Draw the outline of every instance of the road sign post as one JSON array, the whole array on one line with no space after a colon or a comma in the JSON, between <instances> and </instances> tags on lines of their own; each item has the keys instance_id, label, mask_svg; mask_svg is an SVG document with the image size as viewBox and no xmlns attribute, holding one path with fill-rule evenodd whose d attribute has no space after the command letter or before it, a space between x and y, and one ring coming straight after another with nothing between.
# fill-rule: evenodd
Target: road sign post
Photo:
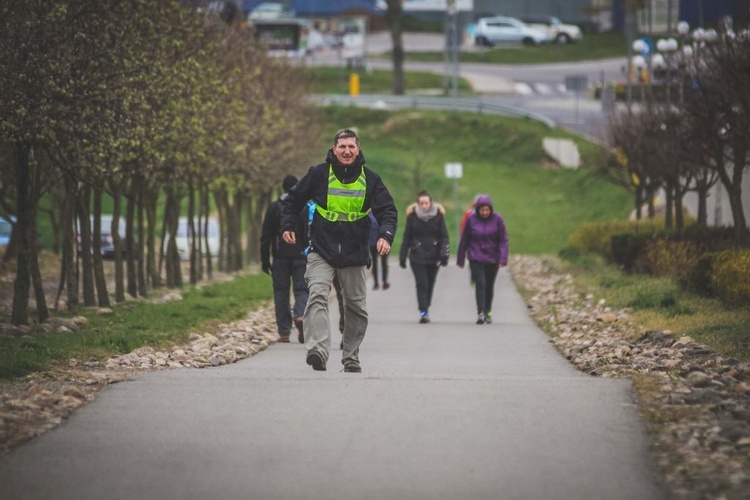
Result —
<instances>
[{"instance_id":1,"label":"road sign post","mask_svg":"<svg viewBox=\"0 0 750 500\"><path fill-rule=\"evenodd\" d=\"M445 163L445 172L446 178L454 180L454 199L457 227L457 234L460 239L460 232L461 210L459 198L459 189L458 184L459 180L462 176L462 163Z\"/></svg>"}]
</instances>

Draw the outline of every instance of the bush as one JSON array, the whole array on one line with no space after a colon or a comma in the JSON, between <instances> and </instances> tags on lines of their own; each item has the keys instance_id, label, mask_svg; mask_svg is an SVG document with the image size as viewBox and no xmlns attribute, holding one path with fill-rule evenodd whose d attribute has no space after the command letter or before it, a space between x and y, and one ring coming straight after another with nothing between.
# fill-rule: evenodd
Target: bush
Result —
<instances>
[{"instance_id":1,"label":"bush","mask_svg":"<svg viewBox=\"0 0 750 500\"><path fill-rule=\"evenodd\" d=\"M584 224L573 231L568 240L568 248L584 253L596 253L611 261L613 260L612 251L612 236L616 234L630 233L639 234L652 234L664 227L664 219L650 219L638 221L601 221Z\"/></svg>"},{"instance_id":2,"label":"bush","mask_svg":"<svg viewBox=\"0 0 750 500\"><path fill-rule=\"evenodd\" d=\"M741 305L750 304L750 249L739 249L721 252L714 255L713 260L711 279L711 286L716 296L724 302L735 305Z\"/></svg>"},{"instance_id":3,"label":"bush","mask_svg":"<svg viewBox=\"0 0 750 500\"><path fill-rule=\"evenodd\" d=\"M696 265L701 255L695 242L674 240L661 238L653 238L645 244L639 263L640 269L653 276L674 276L680 279L682 275L690 272Z\"/></svg>"}]
</instances>

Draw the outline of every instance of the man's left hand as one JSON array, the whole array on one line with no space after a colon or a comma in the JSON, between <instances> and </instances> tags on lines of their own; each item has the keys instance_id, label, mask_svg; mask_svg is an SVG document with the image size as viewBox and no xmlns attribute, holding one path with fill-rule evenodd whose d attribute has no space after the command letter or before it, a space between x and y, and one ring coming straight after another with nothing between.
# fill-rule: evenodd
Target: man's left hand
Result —
<instances>
[{"instance_id":1,"label":"man's left hand","mask_svg":"<svg viewBox=\"0 0 750 500\"><path fill-rule=\"evenodd\" d=\"M380 255L387 255L390 251L391 246L389 242L385 239L383 238L379 238L377 242L376 247L377 250Z\"/></svg>"}]
</instances>

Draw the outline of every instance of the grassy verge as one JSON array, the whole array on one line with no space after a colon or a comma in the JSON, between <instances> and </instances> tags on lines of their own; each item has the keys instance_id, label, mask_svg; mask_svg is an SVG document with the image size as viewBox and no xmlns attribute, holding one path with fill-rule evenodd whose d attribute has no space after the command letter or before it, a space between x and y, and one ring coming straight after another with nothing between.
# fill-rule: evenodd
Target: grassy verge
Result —
<instances>
[{"instance_id":1,"label":"grassy verge","mask_svg":"<svg viewBox=\"0 0 750 500\"><path fill-rule=\"evenodd\" d=\"M36 335L32 337L0 337L0 378L19 377L31 372L47 369L58 363L65 363L71 358L86 360L93 358L101 360L115 354L127 353L139 347L147 345L157 347L184 342L195 329L209 331L219 323L237 320L245 316L250 308L272 298L272 289L269 276L264 275L243 275L229 282L183 291L183 300L159 304L140 302L134 302L115 308L112 314L98 315L88 311L82 311L82 315L88 317L89 323L73 333Z\"/></svg>"},{"instance_id":2,"label":"grassy verge","mask_svg":"<svg viewBox=\"0 0 750 500\"><path fill-rule=\"evenodd\" d=\"M550 44L528 47L517 45L499 46L490 48L461 52L460 57L461 62L468 63L524 64L533 64L583 61L617 57L623 57L623 65L627 50L627 40L624 34L612 33L603 33L601 34L586 34L581 42L570 44ZM415 61L436 62L443 61L445 56L441 50L436 52L406 52L406 61ZM372 56L390 59L388 54Z\"/></svg>"},{"instance_id":3,"label":"grassy verge","mask_svg":"<svg viewBox=\"0 0 750 500\"><path fill-rule=\"evenodd\" d=\"M631 309L633 319L646 330L667 330L692 337L697 341L708 345L723 355L750 362L750 346L748 342L750 319L750 311L745 308L731 308L714 299L701 297L682 291L674 279L625 274L616 268L592 257L584 257L567 261L574 276L576 284L583 293L591 293L604 298L611 307Z\"/></svg>"},{"instance_id":4,"label":"grassy verge","mask_svg":"<svg viewBox=\"0 0 750 500\"><path fill-rule=\"evenodd\" d=\"M562 130L550 130L538 123L512 118L474 114L407 110L392 112L346 107L323 109L325 123L330 125L325 138L332 137L336 129L343 127L357 127L362 138L362 148L370 166L382 176L402 212L421 189L429 190L435 200L445 205L452 246L456 249L458 221L478 193L489 193L508 226L512 252L530 254L555 253L564 246L570 232L584 221L627 217L631 199L626 192L594 176L591 168L596 157L593 145ZM566 137L578 143L584 165L578 170L562 169L552 164L543 151L541 146L543 137ZM455 185L453 180L445 177L445 162L462 162L463 178ZM400 229L394 248L399 248ZM455 186L458 191L458 206L455 201Z\"/></svg>"},{"instance_id":5,"label":"grassy verge","mask_svg":"<svg viewBox=\"0 0 750 500\"><path fill-rule=\"evenodd\" d=\"M315 67L304 69L305 74L309 77L312 84L311 92L318 94L349 94L349 79L352 74L358 74L360 79L360 94L392 94L393 79L393 71L379 70L368 71L349 69L341 67ZM445 82L444 76L435 73L423 72L405 72L405 86L407 93L413 93L422 90L440 91L444 88ZM460 79L459 84L459 91L464 94L471 93L471 85L464 79Z\"/></svg>"}]
</instances>

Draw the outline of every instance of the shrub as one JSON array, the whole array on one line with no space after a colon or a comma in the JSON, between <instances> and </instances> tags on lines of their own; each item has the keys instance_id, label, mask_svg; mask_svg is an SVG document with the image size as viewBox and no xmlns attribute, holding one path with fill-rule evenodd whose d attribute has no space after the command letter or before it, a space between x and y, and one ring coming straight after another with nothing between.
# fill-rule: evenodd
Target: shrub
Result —
<instances>
[{"instance_id":1,"label":"shrub","mask_svg":"<svg viewBox=\"0 0 750 500\"><path fill-rule=\"evenodd\" d=\"M712 268L711 285L717 297L724 302L735 305L750 304L750 249L739 249L721 252L714 255Z\"/></svg>"},{"instance_id":2,"label":"shrub","mask_svg":"<svg viewBox=\"0 0 750 500\"><path fill-rule=\"evenodd\" d=\"M598 221L585 224L572 231L568 241L568 247L583 253L596 253L611 261L612 257L612 236L616 234L629 233L639 234L643 233L651 234L664 227L664 219L650 219L638 221Z\"/></svg>"},{"instance_id":3,"label":"shrub","mask_svg":"<svg viewBox=\"0 0 750 500\"><path fill-rule=\"evenodd\" d=\"M649 274L655 276L675 276L679 280L682 275L690 272L697 264L700 254L696 244L691 241L677 241L669 239L653 238L646 243L639 263L639 267Z\"/></svg>"}]
</instances>

